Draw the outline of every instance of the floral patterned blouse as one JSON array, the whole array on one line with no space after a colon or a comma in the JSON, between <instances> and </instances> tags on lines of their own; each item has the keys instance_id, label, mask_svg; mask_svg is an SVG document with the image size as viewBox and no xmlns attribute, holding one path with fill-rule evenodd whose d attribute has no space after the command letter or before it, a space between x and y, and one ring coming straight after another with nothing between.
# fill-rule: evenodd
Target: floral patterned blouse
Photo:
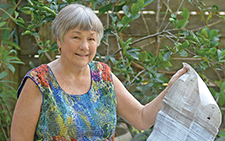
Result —
<instances>
[{"instance_id":1,"label":"floral patterned blouse","mask_svg":"<svg viewBox=\"0 0 225 141\"><path fill-rule=\"evenodd\" d=\"M41 108L40 116L36 128L34 139L36 141L94 141L111 140L114 132L117 120L116 112L117 100L115 93L110 68L106 64L99 62L93 61L89 63L90 71L91 69L92 82L90 90L86 94L78 95L69 95L61 88L49 66L45 64L33 69L27 73L22 82L18 90L18 98L27 78L31 78L36 84L40 90L43 96L43 102Z\"/></svg>"}]
</instances>

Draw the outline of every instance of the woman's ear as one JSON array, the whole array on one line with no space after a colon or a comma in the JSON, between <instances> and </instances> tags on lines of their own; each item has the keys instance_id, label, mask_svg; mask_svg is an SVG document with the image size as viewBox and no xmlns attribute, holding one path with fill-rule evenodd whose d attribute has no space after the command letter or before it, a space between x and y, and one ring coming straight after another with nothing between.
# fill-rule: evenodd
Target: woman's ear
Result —
<instances>
[{"instance_id":1,"label":"woman's ear","mask_svg":"<svg viewBox=\"0 0 225 141\"><path fill-rule=\"evenodd\" d=\"M57 43L60 49L61 45L62 46L61 42L59 38L57 38Z\"/></svg>"}]
</instances>

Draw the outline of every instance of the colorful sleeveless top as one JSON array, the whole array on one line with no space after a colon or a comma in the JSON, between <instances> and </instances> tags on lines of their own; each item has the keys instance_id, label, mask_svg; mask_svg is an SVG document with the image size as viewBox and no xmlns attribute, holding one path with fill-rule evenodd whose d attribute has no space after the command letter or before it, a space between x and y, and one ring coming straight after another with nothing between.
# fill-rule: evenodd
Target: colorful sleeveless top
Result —
<instances>
[{"instance_id":1,"label":"colorful sleeveless top","mask_svg":"<svg viewBox=\"0 0 225 141\"><path fill-rule=\"evenodd\" d=\"M18 97L23 87L25 82L28 77L32 79L36 84L40 90L43 96L43 102L41 106L41 110L39 120L37 124L34 139L36 141L96 141L111 140L114 132L117 120L116 109L117 104L117 100L115 92L110 69L106 64L99 62L91 61L89 65L91 71L92 81L90 90L86 94L80 95L70 95L63 91L59 85L54 75L49 66L45 64L33 69L27 73L22 82L18 90Z\"/></svg>"}]
</instances>

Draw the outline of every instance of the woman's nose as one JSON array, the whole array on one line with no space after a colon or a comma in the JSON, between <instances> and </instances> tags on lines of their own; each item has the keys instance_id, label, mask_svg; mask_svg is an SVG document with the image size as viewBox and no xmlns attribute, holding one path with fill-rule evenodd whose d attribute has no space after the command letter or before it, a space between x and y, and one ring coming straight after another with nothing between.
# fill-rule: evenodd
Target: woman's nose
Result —
<instances>
[{"instance_id":1,"label":"woman's nose","mask_svg":"<svg viewBox=\"0 0 225 141\"><path fill-rule=\"evenodd\" d=\"M85 40L84 42L83 40L80 46L79 49L84 50L89 50L88 42Z\"/></svg>"}]
</instances>

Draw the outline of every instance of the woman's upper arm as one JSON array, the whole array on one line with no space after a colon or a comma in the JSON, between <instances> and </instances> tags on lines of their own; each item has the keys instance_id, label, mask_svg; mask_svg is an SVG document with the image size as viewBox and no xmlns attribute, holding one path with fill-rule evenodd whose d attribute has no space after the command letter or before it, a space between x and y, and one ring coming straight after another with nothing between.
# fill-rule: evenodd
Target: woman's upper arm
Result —
<instances>
[{"instance_id":1,"label":"woman's upper arm","mask_svg":"<svg viewBox=\"0 0 225 141\"><path fill-rule=\"evenodd\" d=\"M23 88L16 104L13 116L11 130L11 140L14 141L14 140L19 141L33 140L36 127L37 123L39 118L42 101L42 95L39 89L35 83L29 78L27 78Z\"/></svg>"},{"instance_id":2,"label":"woman's upper arm","mask_svg":"<svg viewBox=\"0 0 225 141\"><path fill-rule=\"evenodd\" d=\"M142 127L142 110L144 106L131 95L123 85L117 77L113 74L113 80L116 94L118 102L117 107L117 114L130 124L136 128L139 129Z\"/></svg>"}]
</instances>

